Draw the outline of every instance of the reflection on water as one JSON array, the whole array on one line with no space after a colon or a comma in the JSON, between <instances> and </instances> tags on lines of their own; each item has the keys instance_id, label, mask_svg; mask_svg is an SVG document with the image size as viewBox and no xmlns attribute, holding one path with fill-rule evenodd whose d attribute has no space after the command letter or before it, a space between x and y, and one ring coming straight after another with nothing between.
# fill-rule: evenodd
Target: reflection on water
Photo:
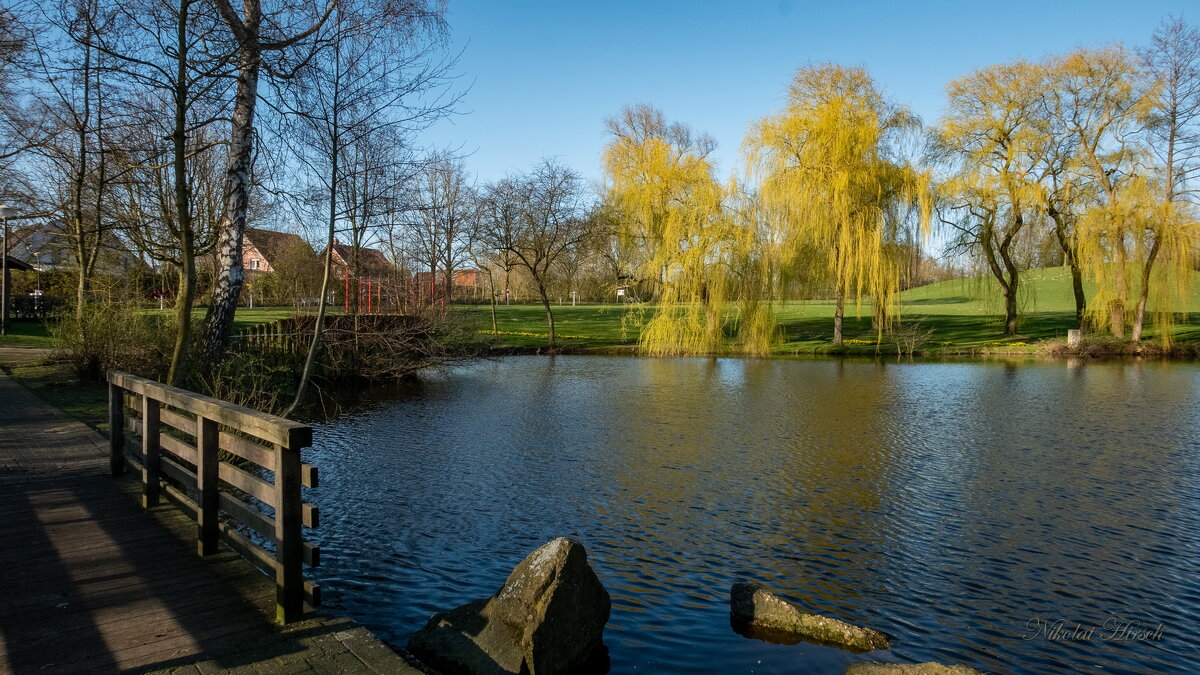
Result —
<instances>
[{"instance_id":1,"label":"reflection on water","mask_svg":"<svg viewBox=\"0 0 1200 675\"><path fill-rule=\"evenodd\" d=\"M323 565L318 571L328 601L400 645L434 613L492 593L525 554L557 535L580 538L614 602L606 637L614 672L839 672L854 659L963 663L994 672L1046 672L1072 668L1102 673L1190 671L1200 647L1200 515L1200 368L1188 363L1030 363L880 364L868 362L590 357L518 357L478 364L388 392L388 398L318 426L311 461L320 465ZM895 637L892 651L859 656L816 645L776 645L742 638L728 626L728 589L735 580L757 580L811 609L875 627ZM1163 627L1161 641L1106 640L1098 629L1091 640L1057 640L1037 626L1062 619L1067 629L1121 620Z\"/></svg>"}]
</instances>

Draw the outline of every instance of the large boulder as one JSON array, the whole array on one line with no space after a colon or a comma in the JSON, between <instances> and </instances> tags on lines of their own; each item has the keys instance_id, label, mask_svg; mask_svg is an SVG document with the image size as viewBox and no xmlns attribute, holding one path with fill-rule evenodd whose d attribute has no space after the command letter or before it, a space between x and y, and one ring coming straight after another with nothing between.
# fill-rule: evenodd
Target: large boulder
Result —
<instances>
[{"instance_id":1,"label":"large boulder","mask_svg":"<svg viewBox=\"0 0 1200 675\"><path fill-rule=\"evenodd\" d=\"M857 626L827 617L805 613L793 604L771 593L758 584L734 583L731 589L731 624L739 632L750 637L789 644L806 641L834 646L858 653L889 648L888 636L876 630Z\"/></svg>"},{"instance_id":2,"label":"large boulder","mask_svg":"<svg viewBox=\"0 0 1200 675\"><path fill-rule=\"evenodd\" d=\"M533 675L553 675L567 672L583 663L600 645L611 607L609 595L588 563L584 547L572 539L558 538L537 549L518 565L495 595L434 616L422 630L413 635L408 644L408 650L429 665L447 673L491 674L526 673Z\"/></svg>"},{"instance_id":3,"label":"large boulder","mask_svg":"<svg viewBox=\"0 0 1200 675\"><path fill-rule=\"evenodd\" d=\"M958 665L948 666L932 662L917 664L890 664L870 662L857 662L850 665L845 671L845 675L984 675L979 671L966 666Z\"/></svg>"}]
</instances>

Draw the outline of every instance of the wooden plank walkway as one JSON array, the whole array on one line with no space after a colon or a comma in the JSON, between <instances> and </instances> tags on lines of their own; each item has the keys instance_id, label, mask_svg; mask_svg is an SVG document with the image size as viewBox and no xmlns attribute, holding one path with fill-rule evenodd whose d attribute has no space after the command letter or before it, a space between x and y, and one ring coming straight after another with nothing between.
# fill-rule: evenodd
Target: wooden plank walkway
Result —
<instances>
[{"instance_id":1,"label":"wooden plank walkway","mask_svg":"<svg viewBox=\"0 0 1200 675\"><path fill-rule=\"evenodd\" d=\"M105 474L107 441L80 422L69 419L0 372L0 673L155 672L336 673L419 673L354 621L314 615L281 629L273 623L275 594L273 583L246 561L227 551L202 559L195 554L195 522L169 505L144 512L138 503L140 484L133 476L115 480Z\"/></svg>"}]
</instances>

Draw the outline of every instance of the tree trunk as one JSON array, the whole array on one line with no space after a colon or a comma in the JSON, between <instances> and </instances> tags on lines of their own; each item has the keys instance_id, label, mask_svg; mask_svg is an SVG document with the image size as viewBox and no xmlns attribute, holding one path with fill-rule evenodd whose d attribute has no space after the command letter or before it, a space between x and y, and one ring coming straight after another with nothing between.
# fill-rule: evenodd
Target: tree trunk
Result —
<instances>
[{"instance_id":1,"label":"tree trunk","mask_svg":"<svg viewBox=\"0 0 1200 675\"><path fill-rule=\"evenodd\" d=\"M188 236L188 246L180 246L183 251L179 273L180 288L176 301L176 336L170 364L167 376L166 384L174 386L179 376L190 336L191 326L192 305L195 297L195 282L196 278L194 261L192 257L190 236Z\"/></svg>"},{"instance_id":2,"label":"tree trunk","mask_svg":"<svg viewBox=\"0 0 1200 675\"><path fill-rule=\"evenodd\" d=\"M1124 231L1118 230L1116 250L1117 254L1116 266L1118 275L1116 281L1117 298L1109 302L1110 318L1110 331L1115 339L1124 340L1124 331L1126 320L1126 300L1128 296L1127 270L1128 266L1128 255L1124 243Z\"/></svg>"},{"instance_id":3,"label":"tree trunk","mask_svg":"<svg viewBox=\"0 0 1200 675\"><path fill-rule=\"evenodd\" d=\"M191 203L191 186L187 173L187 120L189 89L187 76L188 20L190 2L184 1L179 4L177 27L176 84L174 90L174 127L172 135L174 196L180 260L179 277L179 293L176 299L176 338L168 371L166 384L174 386L177 382L190 338L192 306L194 300L196 279L193 223Z\"/></svg>"},{"instance_id":4,"label":"tree trunk","mask_svg":"<svg viewBox=\"0 0 1200 675\"><path fill-rule=\"evenodd\" d=\"M1081 330L1085 330L1086 299L1085 295L1081 270L1073 257L1070 261L1070 267L1072 278L1072 282L1076 311L1076 318L1077 328Z\"/></svg>"},{"instance_id":5,"label":"tree trunk","mask_svg":"<svg viewBox=\"0 0 1200 675\"><path fill-rule=\"evenodd\" d=\"M833 344L839 346L843 344L843 328L845 291L839 283L837 291L834 320L834 329Z\"/></svg>"},{"instance_id":6,"label":"tree trunk","mask_svg":"<svg viewBox=\"0 0 1200 675\"><path fill-rule=\"evenodd\" d=\"M1055 233L1066 262L1070 270L1075 304L1076 327L1081 330L1085 329L1086 299L1081 272L1075 251L1070 242L1070 238L1068 234L1065 216L1052 206L1048 206L1048 212L1055 224Z\"/></svg>"},{"instance_id":7,"label":"tree trunk","mask_svg":"<svg viewBox=\"0 0 1200 675\"><path fill-rule=\"evenodd\" d=\"M494 335L498 335L498 328L496 300L496 292L494 278L489 267L488 275L489 279L490 299L490 305L492 329Z\"/></svg>"},{"instance_id":8,"label":"tree trunk","mask_svg":"<svg viewBox=\"0 0 1200 675\"><path fill-rule=\"evenodd\" d=\"M544 284L540 276L534 275L534 279L537 284L540 296L541 296L546 313L547 322L549 330L549 346L552 351L556 348L556 336L554 319L550 301Z\"/></svg>"},{"instance_id":9,"label":"tree trunk","mask_svg":"<svg viewBox=\"0 0 1200 675\"><path fill-rule=\"evenodd\" d=\"M291 415L304 396L312 371L323 333L329 290L332 279L332 258L336 219L336 207L334 201L331 197L323 277L314 328L295 397L287 409L281 414L285 417Z\"/></svg>"},{"instance_id":10,"label":"tree trunk","mask_svg":"<svg viewBox=\"0 0 1200 675\"><path fill-rule=\"evenodd\" d=\"M1018 332L1018 291L1019 277L1016 271L1012 269L1005 291L1005 329L1004 334L1008 336L1015 336Z\"/></svg>"},{"instance_id":11,"label":"tree trunk","mask_svg":"<svg viewBox=\"0 0 1200 675\"><path fill-rule=\"evenodd\" d=\"M254 117L261 60L257 45L244 43L239 66L231 135L217 248L217 268L211 303L206 318L204 356L206 362L212 363L218 360L226 348L244 279L242 264L243 235L246 224L251 179L252 155L254 140Z\"/></svg>"},{"instance_id":12,"label":"tree trunk","mask_svg":"<svg viewBox=\"0 0 1200 675\"><path fill-rule=\"evenodd\" d=\"M1156 238L1141 271L1141 282L1131 338L1135 342L1140 341L1143 331L1146 305L1147 305L1152 269L1160 249L1161 239Z\"/></svg>"}]
</instances>

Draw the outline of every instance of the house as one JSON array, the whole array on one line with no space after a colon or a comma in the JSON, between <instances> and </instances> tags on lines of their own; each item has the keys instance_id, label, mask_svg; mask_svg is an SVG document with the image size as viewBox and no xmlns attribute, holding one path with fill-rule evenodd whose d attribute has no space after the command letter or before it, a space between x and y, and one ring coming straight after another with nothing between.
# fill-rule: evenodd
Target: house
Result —
<instances>
[{"instance_id":1,"label":"house","mask_svg":"<svg viewBox=\"0 0 1200 675\"><path fill-rule=\"evenodd\" d=\"M379 249L361 247L357 249L357 264L353 264L355 260L355 251L353 247L339 243L335 238L332 253L332 271L335 279L344 278L349 270L349 278L356 278L360 276L385 277L394 273L395 267ZM320 254L323 258L326 251L322 250Z\"/></svg>"},{"instance_id":2,"label":"house","mask_svg":"<svg viewBox=\"0 0 1200 675\"><path fill-rule=\"evenodd\" d=\"M243 269L249 272L271 273L276 271L276 266L286 259L315 260L315 254L310 244L297 234L280 232L248 227L244 230L242 259Z\"/></svg>"},{"instance_id":3,"label":"house","mask_svg":"<svg viewBox=\"0 0 1200 675\"><path fill-rule=\"evenodd\" d=\"M454 285L457 287L478 287L484 285L485 281L484 274L481 270L475 269L467 269L465 270L456 270L454 273Z\"/></svg>"},{"instance_id":4,"label":"house","mask_svg":"<svg viewBox=\"0 0 1200 675\"><path fill-rule=\"evenodd\" d=\"M347 311L357 306L357 311L383 311L386 307L394 311L403 292L402 285L398 290L394 279L396 268L380 250L364 247L356 248L339 243L335 238L331 255L331 272L334 282L330 290L332 302L340 297ZM323 260L326 250L322 250L320 254Z\"/></svg>"},{"instance_id":5,"label":"house","mask_svg":"<svg viewBox=\"0 0 1200 675\"><path fill-rule=\"evenodd\" d=\"M9 256L40 272L72 269L75 265L73 254L73 241L62 221L46 221L20 227L10 232L9 247ZM133 271L146 271L150 267L129 249L112 230L103 233L100 252L97 258L95 271L100 274L119 276L126 275Z\"/></svg>"}]
</instances>

